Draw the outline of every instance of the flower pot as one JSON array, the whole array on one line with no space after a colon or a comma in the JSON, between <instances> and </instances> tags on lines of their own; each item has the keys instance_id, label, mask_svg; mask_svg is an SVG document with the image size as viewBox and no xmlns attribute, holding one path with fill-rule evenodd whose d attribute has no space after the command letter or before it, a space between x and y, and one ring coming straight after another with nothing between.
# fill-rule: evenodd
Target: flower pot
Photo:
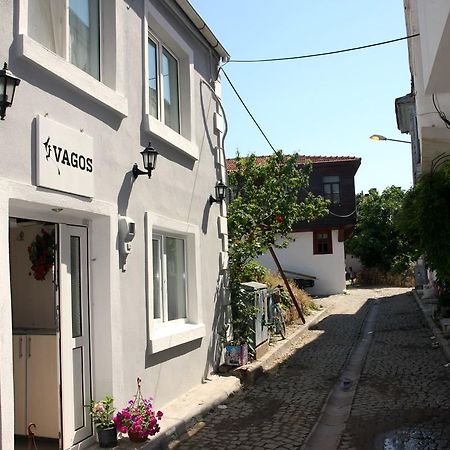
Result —
<instances>
[{"instance_id":1,"label":"flower pot","mask_svg":"<svg viewBox=\"0 0 450 450\"><path fill-rule=\"evenodd\" d=\"M128 436L131 442L144 442L147 440L147 436L143 436L139 433L130 431L128 431Z\"/></svg>"},{"instance_id":2,"label":"flower pot","mask_svg":"<svg viewBox=\"0 0 450 450\"><path fill-rule=\"evenodd\" d=\"M117 446L118 442L117 441L117 432L116 427L115 425L108 428L98 428L97 426L97 434L98 438L99 446L103 448L109 448Z\"/></svg>"}]
</instances>

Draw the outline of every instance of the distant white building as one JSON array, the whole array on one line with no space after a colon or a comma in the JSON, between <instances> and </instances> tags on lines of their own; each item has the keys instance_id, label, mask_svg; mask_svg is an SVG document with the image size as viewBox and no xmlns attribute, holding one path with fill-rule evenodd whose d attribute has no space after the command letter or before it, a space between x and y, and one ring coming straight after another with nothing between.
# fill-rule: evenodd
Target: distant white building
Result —
<instances>
[{"instance_id":1,"label":"distant white building","mask_svg":"<svg viewBox=\"0 0 450 450\"><path fill-rule=\"evenodd\" d=\"M135 394L137 376L141 378L143 391L160 407L203 381L217 363L221 351L218 330L222 329L223 275L226 268L226 205L208 202L217 182L226 178L218 65L230 57L187 0L126 2L115 0L41 0L0 1L0 61L22 80L0 126L2 159L0 166L0 389L0 449L14 449L14 435L25 435L28 423L35 422L37 436L54 439L56 449L83 449L96 439L85 404L112 393L117 407L123 407ZM146 174L134 178L132 170L135 163L144 170L140 152L150 144L160 153L150 179Z\"/></svg>"}]
</instances>

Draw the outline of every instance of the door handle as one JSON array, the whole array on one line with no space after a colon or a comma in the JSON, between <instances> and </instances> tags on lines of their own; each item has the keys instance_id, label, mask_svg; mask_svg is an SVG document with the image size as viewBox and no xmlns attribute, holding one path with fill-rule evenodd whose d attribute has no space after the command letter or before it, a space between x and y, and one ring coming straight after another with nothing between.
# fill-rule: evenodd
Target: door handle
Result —
<instances>
[{"instance_id":1,"label":"door handle","mask_svg":"<svg viewBox=\"0 0 450 450\"><path fill-rule=\"evenodd\" d=\"M22 358L23 356L23 346L22 348L23 343L23 339L21 336L19 339L19 358Z\"/></svg>"},{"instance_id":2,"label":"door handle","mask_svg":"<svg viewBox=\"0 0 450 450\"><path fill-rule=\"evenodd\" d=\"M28 340L28 358L32 357L31 356L31 337L29 337Z\"/></svg>"}]
</instances>

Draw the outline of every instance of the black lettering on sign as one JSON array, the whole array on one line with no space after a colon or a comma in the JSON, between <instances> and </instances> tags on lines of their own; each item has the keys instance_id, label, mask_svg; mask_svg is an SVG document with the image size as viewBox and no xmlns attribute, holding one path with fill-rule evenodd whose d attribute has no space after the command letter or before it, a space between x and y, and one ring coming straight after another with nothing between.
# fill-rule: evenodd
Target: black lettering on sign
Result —
<instances>
[{"instance_id":1,"label":"black lettering on sign","mask_svg":"<svg viewBox=\"0 0 450 450\"><path fill-rule=\"evenodd\" d=\"M68 151L65 149L64 148L62 163L66 165L70 166L70 162L68 154Z\"/></svg>"},{"instance_id":2,"label":"black lettering on sign","mask_svg":"<svg viewBox=\"0 0 450 450\"><path fill-rule=\"evenodd\" d=\"M60 161L60 157L62 150L62 148L57 146L53 145L53 148L55 156L56 161L58 162Z\"/></svg>"},{"instance_id":3,"label":"black lettering on sign","mask_svg":"<svg viewBox=\"0 0 450 450\"><path fill-rule=\"evenodd\" d=\"M72 152L70 156L70 165L75 168L78 168L78 155L76 153Z\"/></svg>"},{"instance_id":4,"label":"black lettering on sign","mask_svg":"<svg viewBox=\"0 0 450 450\"><path fill-rule=\"evenodd\" d=\"M52 150L57 163L61 163L70 167L77 168L83 171L89 172L89 173L93 172L93 158L88 158L75 152L70 152L66 149L50 144L50 137L48 137L47 141L43 142L46 154L46 159L49 160ZM59 167L58 169L58 174L60 174Z\"/></svg>"}]
</instances>

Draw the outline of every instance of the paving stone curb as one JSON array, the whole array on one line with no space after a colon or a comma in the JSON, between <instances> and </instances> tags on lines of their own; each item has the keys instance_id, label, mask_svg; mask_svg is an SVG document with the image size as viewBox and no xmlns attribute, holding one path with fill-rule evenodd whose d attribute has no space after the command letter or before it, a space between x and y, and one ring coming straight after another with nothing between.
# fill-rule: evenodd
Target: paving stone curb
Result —
<instances>
[{"instance_id":1,"label":"paving stone curb","mask_svg":"<svg viewBox=\"0 0 450 450\"><path fill-rule=\"evenodd\" d=\"M258 378L271 369L279 365L275 362L290 350L289 349L293 341L295 341L303 334L329 314L328 309L324 309L311 316L307 316L307 320L305 324L301 324L294 332L288 335L287 339L278 342L274 348L270 350L258 360L255 361L247 366L239 368L241 380L244 386L250 386L254 384Z\"/></svg>"},{"instance_id":2,"label":"paving stone curb","mask_svg":"<svg viewBox=\"0 0 450 450\"><path fill-rule=\"evenodd\" d=\"M436 324L431 316L430 310L425 307L422 300L414 288L411 292L417 304L421 310L425 319L433 334L436 338L445 354L448 361L450 362L450 342L445 338L444 334L440 328Z\"/></svg>"},{"instance_id":3,"label":"paving stone curb","mask_svg":"<svg viewBox=\"0 0 450 450\"><path fill-rule=\"evenodd\" d=\"M289 348L293 342L328 315L330 311L326 308L306 317L306 323L297 326L293 332L291 332L285 340L277 342L270 350L259 359L245 366L236 369L230 374L223 376L217 376L217 379L211 383L217 384L217 388L210 392L200 405L196 405L186 409L184 412L180 411L183 416L182 418L175 419L169 428L164 429L150 441L140 446L120 447L118 448L146 450L161 449L168 449L170 443L177 439L182 439L185 434L200 421L203 416L216 407L221 404L231 395L236 393L241 390L243 386L248 386L254 384L259 377L269 370L277 366L282 360L282 355L289 353ZM231 387L226 391L220 390L219 378L229 378L236 381L234 385L230 379ZM193 393L197 391L200 395L205 386L201 385L191 391Z\"/></svg>"}]
</instances>

